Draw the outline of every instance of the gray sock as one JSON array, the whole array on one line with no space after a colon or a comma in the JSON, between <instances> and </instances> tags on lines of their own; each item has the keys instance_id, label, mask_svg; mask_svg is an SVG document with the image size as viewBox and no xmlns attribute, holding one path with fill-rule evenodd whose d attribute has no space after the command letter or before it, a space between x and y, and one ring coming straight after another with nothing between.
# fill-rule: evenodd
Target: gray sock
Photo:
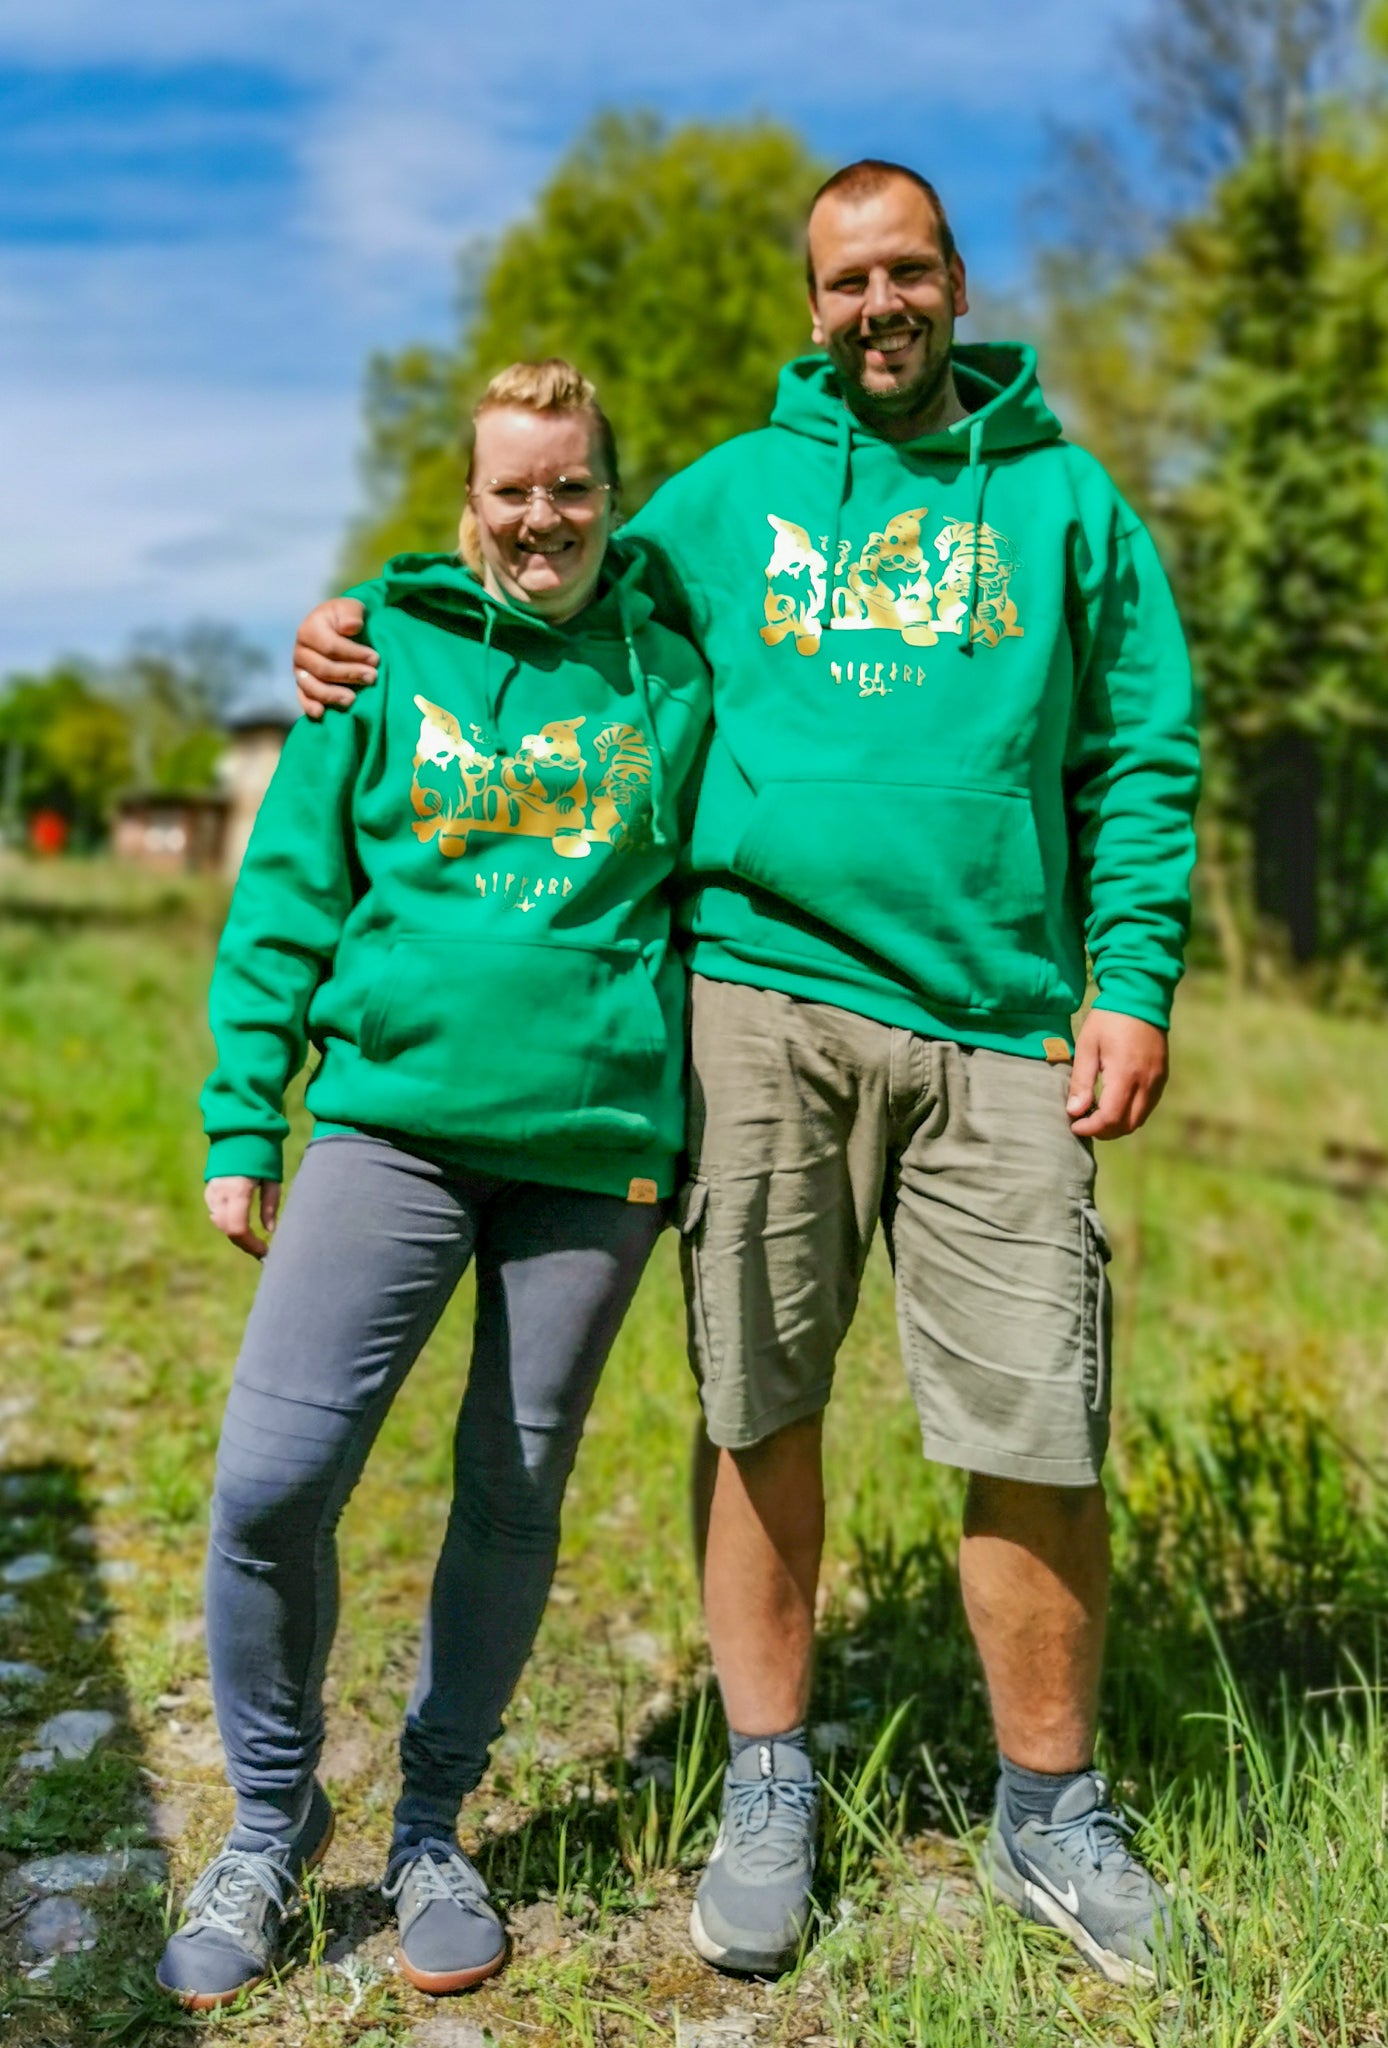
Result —
<instances>
[{"instance_id":1,"label":"gray sock","mask_svg":"<svg viewBox=\"0 0 1388 2048\"><path fill-rule=\"evenodd\" d=\"M770 1735L751 1736L742 1734L729 1726L728 1732L730 1759L733 1763L748 1749L758 1744L774 1743L781 1746L795 1748L808 1755L805 1724L801 1723L786 1731Z\"/></svg>"},{"instance_id":2,"label":"gray sock","mask_svg":"<svg viewBox=\"0 0 1388 2048\"><path fill-rule=\"evenodd\" d=\"M1030 1819L1048 1823L1060 1796L1079 1778L1087 1776L1093 1766L1086 1766L1082 1770L1052 1774L1031 1771L1013 1763L1000 1753L1000 1783L1009 1819L1015 1828Z\"/></svg>"}]
</instances>

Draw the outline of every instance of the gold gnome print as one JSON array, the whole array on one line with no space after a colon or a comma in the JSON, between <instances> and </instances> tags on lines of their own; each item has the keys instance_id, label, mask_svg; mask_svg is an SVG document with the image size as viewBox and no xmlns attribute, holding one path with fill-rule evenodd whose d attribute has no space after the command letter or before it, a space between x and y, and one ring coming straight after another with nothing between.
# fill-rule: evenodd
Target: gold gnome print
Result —
<instances>
[{"instance_id":1,"label":"gold gnome print","mask_svg":"<svg viewBox=\"0 0 1388 2048\"><path fill-rule=\"evenodd\" d=\"M941 635L961 635L974 591L970 638L990 646L1024 633L1008 588L1019 561L1009 540L990 525L949 520L933 540L939 573L922 539L929 508L922 506L897 513L880 532L873 532L854 560L851 540L840 540L831 595L826 535L817 548L804 527L770 513L766 515L776 537L765 571L767 582L761 638L771 647L791 636L800 655L819 652L825 627L834 632L885 630L898 632L908 646L937 646Z\"/></svg>"},{"instance_id":2,"label":"gold gnome print","mask_svg":"<svg viewBox=\"0 0 1388 2048\"><path fill-rule=\"evenodd\" d=\"M647 739L637 727L619 724L603 727L592 744L602 774L590 801L586 760L577 736L584 717L546 723L538 733L526 735L514 755L487 753L479 746L480 728L468 739L453 714L417 695L413 701L422 714L411 788L415 835L424 843L436 838L439 852L450 859L465 855L472 834L511 834L551 840L554 852L567 860L588 858L594 844L637 847L648 839L651 817L651 762Z\"/></svg>"}]
</instances>

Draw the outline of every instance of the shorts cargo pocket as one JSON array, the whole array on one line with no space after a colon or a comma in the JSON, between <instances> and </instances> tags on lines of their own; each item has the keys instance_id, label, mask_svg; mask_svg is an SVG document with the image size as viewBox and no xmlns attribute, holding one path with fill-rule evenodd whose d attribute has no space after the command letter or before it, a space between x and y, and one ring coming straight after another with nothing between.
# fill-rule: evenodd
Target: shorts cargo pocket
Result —
<instances>
[{"instance_id":1,"label":"shorts cargo pocket","mask_svg":"<svg viewBox=\"0 0 1388 2048\"><path fill-rule=\"evenodd\" d=\"M712 1383L717 1377L715 1331L710 1310L711 1277L707 1269L706 1220L709 1190L708 1180L696 1177L684 1186L676 1199L676 1222L680 1239L681 1266L686 1300L690 1364L699 1383Z\"/></svg>"},{"instance_id":2,"label":"shorts cargo pocket","mask_svg":"<svg viewBox=\"0 0 1388 2048\"><path fill-rule=\"evenodd\" d=\"M1111 1248L1105 1227L1096 1209L1087 1203L1080 1209L1081 1293L1080 1331L1082 1375L1089 1407L1098 1414L1106 1411L1108 1405L1113 1321L1112 1296L1108 1273Z\"/></svg>"}]
</instances>

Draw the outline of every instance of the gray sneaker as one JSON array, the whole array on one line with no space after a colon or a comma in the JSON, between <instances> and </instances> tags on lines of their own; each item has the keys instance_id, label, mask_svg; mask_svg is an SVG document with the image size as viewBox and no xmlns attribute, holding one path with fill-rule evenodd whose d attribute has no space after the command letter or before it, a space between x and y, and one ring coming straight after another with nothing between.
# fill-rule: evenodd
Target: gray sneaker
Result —
<instances>
[{"instance_id":1,"label":"gray sneaker","mask_svg":"<svg viewBox=\"0 0 1388 2048\"><path fill-rule=\"evenodd\" d=\"M1110 1807L1108 1782L1097 1772L1087 1772L1064 1791L1046 1824L1031 1818L1014 1828L1000 1786L985 1851L984 1878L1027 1919L1062 1930L1109 1981L1122 1984L1153 1983L1161 1976L1175 1940L1170 1899L1127 1845L1128 1824Z\"/></svg>"},{"instance_id":2,"label":"gray sneaker","mask_svg":"<svg viewBox=\"0 0 1388 2048\"><path fill-rule=\"evenodd\" d=\"M270 1854L226 1848L203 1870L185 1901L183 1922L168 1941L156 1969L157 1984L189 2010L206 2010L228 2004L265 1977L284 1916L298 1898L302 1876L321 1862L332 1840L334 1817L328 1798L315 1781L306 1820L289 1849Z\"/></svg>"},{"instance_id":3,"label":"gray sneaker","mask_svg":"<svg viewBox=\"0 0 1388 2048\"><path fill-rule=\"evenodd\" d=\"M794 1964L809 1917L818 1798L815 1770L804 1750L767 1740L750 1745L729 1767L725 1777L721 1825L691 1911L690 1934L698 1954L724 1971L775 1977Z\"/></svg>"},{"instance_id":4,"label":"gray sneaker","mask_svg":"<svg viewBox=\"0 0 1388 2048\"><path fill-rule=\"evenodd\" d=\"M436 1996L466 1990L499 1970L506 1956L506 1936L500 1920L490 1905L487 1885L466 1856L451 1842L431 1838L398 1854L390 1863L382 1887L383 1896L395 1905L399 1934L397 1960L404 1975L418 1989Z\"/></svg>"}]
</instances>

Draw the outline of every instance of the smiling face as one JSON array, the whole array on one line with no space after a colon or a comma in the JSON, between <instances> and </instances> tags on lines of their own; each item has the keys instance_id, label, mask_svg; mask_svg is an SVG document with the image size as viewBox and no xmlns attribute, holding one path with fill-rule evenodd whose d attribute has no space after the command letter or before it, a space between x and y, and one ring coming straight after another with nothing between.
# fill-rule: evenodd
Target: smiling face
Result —
<instances>
[{"instance_id":1,"label":"smiling face","mask_svg":"<svg viewBox=\"0 0 1388 2048\"><path fill-rule=\"evenodd\" d=\"M518 405L499 405L485 408L477 418L470 488L485 587L491 594L561 622L586 606L596 588L612 523L612 479L604 461L595 424L578 410L537 411ZM554 495L542 496L537 485Z\"/></svg>"},{"instance_id":2,"label":"smiling face","mask_svg":"<svg viewBox=\"0 0 1388 2048\"><path fill-rule=\"evenodd\" d=\"M853 410L887 438L904 438L940 427L964 415L953 390L949 356L956 318L968 311L964 267L957 253L947 259L941 245L940 223L927 195L907 179L892 177L867 194L826 193L815 206L808 229L814 285L810 298L814 341L828 351Z\"/></svg>"}]
</instances>

